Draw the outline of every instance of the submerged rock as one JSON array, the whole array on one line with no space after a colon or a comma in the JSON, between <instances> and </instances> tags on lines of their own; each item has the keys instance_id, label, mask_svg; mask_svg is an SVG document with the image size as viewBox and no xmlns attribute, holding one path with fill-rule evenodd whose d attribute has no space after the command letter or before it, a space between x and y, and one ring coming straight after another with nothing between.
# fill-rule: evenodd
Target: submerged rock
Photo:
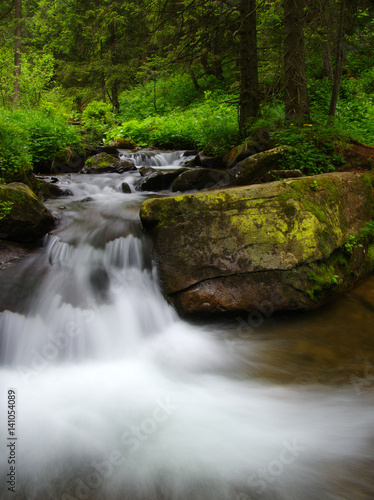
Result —
<instances>
[{"instance_id":1,"label":"submerged rock","mask_svg":"<svg viewBox=\"0 0 374 500\"><path fill-rule=\"evenodd\" d=\"M141 207L141 217L144 228L150 232L153 238L164 293L183 315L214 314L220 312L258 311L265 302L272 311L316 308L344 292L366 273L374 270L374 251L373 196L370 176L347 173L333 173L256 185L146 200Z\"/></svg>"},{"instance_id":2,"label":"submerged rock","mask_svg":"<svg viewBox=\"0 0 374 500\"><path fill-rule=\"evenodd\" d=\"M0 186L0 239L9 240L24 243L32 242L43 236L52 229L56 220L27 185L20 183L13 183Z\"/></svg>"}]
</instances>

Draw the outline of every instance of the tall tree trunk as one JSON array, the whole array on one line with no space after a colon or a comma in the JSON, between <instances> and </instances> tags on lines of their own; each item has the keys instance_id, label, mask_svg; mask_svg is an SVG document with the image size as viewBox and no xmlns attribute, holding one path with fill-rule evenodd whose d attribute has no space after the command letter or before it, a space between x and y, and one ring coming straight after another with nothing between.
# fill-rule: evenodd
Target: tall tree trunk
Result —
<instances>
[{"instance_id":1,"label":"tall tree trunk","mask_svg":"<svg viewBox=\"0 0 374 500\"><path fill-rule=\"evenodd\" d=\"M336 48L335 63L335 68L329 112L329 122L333 124L335 115L339 92L340 88L343 65L344 51L344 47L345 31L344 27L345 23L346 3L346 0L341 0L340 5L340 14L338 32Z\"/></svg>"},{"instance_id":2,"label":"tall tree trunk","mask_svg":"<svg viewBox=\"0 0 374 500\"><path fill-rule=\"evenodd\" d=\"M245 137L248 127L249 119L257 116L259 111L259 94L258 71L257 35L256 0L240 0L240 10L241 24L239 32L240 38L240 62L241 82L240 97L239 126L240 136Z\"/></svg>"},{"instance_id":3,"label":"tall tree trunk","mask_svg":"<svg viewBox=\"0 0 374 500\"><path fill-rule=\"evenodd\" d=\"M15 18L16 22L15 39L14 69L14 79L13 98L13 102L16 107L19 101L20 87L21 63L21 34L22 12L22 0L15 0Z\"/></svg>"},{"instance_id":4,"label":"tall tree trunk","mask_svg":"<svg viewBox=\"0 0 374 500\"><path fill-rule=\"evenodd\" d=\"M316 6L319 12L320 22L322 30L320 44L321 42L322 59L321 57L322 67L322 73L323 77L328 77L332 83L334 76L333 73L332 48L333 44L331 33L335 28L334 18L333 14L335 6L335 0L332 4L331 0L318 0Z\"/></svg>"},{"instance_id":5,"label":"tall tree trunk","mask_svg":"<svg viewBox=\"0 0 374 500\"><path fill-rule=\"evenodd\" d=\"M322 43L322 68L323 76L329 78L332 83L334 78L334 77L332 61L331 48L331 44L329 40L324 40Z\"/></svg>"},{"instance_id":6,"label":"tall tree trunk","mask_svg":"<svg viewBox=\"0 0 374 500\"><path fill-rule=\"evenodd\" d=\"M114 111L119 112L119 108L120 108L118 96L119 85L119 81L117 79L113 81L111 87L111 103L113 107Z\"/></svg>"},{"instance_id":7,"label":"tall tree trunk","mask_svg":"<svg viewBox=\"0 0 374 500\"><path fill-rule=\"evenodd\" d=\"M305 63L304 21L304 0L284 0L284 83L285 117L286 121L292 121L300 124L309 120L310 111L309 104Z\"/></svg>"},{"instance_id":8,"label":"tall tree trunk","mask_svg":"<svg viewBox=\"0 0 374 500\"><path fill-rule=\"evenodd\" d=\"M199 84L196 76L193 70L194 69L190 69L190 75L193 82L194 86L197 92L201 90L201 88Z\"/></svg>"},{"instance_id":9,"label":"tall tree trunk","mask_svg":"<svg viewBox=\"0 0 374 500\"><path fill-rule=\"evenodd\" d=\"M153 101L155 113L157 114L157 101L156 84L156 75L154 75L154 79L153 96Z\"/></svg>"}]
</instances>

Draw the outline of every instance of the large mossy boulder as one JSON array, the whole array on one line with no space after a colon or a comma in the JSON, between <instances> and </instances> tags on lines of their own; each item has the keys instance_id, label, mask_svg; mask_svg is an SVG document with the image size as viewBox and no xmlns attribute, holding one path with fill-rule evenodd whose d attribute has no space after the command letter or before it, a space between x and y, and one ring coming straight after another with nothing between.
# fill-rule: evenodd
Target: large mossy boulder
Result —
<instances>
[{"instance_id":1,"label":"large mossy boulder","mask_svg":"<svg viewBox=\"0 0 374 500\"><path fill-rule=\"evenodd\" d=\"M374 269L374 237L372 177L351 173L333 173L316 176L221 190L214 190L159 199L149 199L142 204L141 217L144 228L152 235L164 293L183 315L194 315L259 311L265 303L273 311L311 309L323 304L347 290L362 276Z\"/></svg>"},{"instance_id":2,"label":"large mossy boulder","mask_svg":"<svg viewBox=\"0 0 374 500\"><path fill-rule=\"evenodd\" d=\"M12 183L5 185L0 185L0 239L10 240L17 242L26 243L33 242L47 233L52 229L55 223L54 217L40 201L30 188L24 184L20 183Z\"/></svg>"}]
</instances>

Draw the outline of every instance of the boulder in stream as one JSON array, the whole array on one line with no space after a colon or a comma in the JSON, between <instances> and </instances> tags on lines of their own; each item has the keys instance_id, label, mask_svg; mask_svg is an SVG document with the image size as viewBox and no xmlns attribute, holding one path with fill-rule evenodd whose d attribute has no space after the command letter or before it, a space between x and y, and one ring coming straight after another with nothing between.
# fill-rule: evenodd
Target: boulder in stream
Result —
<instances>
[{"instance_id":1,"label":"boulder in stream","mask_svg":"<svg viewBox=\"0 0 374 500\"><path fill-rule=\"evenodd\" d=\"M27 185L20 183L13 183L5 185L0 185L0 238L17 242L26 243L33 242L47 233L52 229L55 224L55 219Z\"/></svg>"},{"instance_id":2,"label":"boulder in stream","mask_svg":"<svg viewBox=\"0 0 374 500\"><path fill-rule=\"evenodd\" d=\"M185 171L179 175L173 182L171 186L173 192L180 191L182 192L187 191L208 189L214 186L220 181L226 177L227 172L224 170L220 170L205 168L193 168Z\"/></svg>"},{"instance_id":3,"label":"boulder in stream","mask_svg":"<svg viewBox=\"0 0 374 500\"><path fill-rule=\"evenodd\" d=\"M152 169L145 173L143 177L140 179L136 185L136 190L141 191L151 191L156 192L169 189L172 182L181 174L187 170L183 168L178 168L178 169L167 171L159 171Z\"/></svg>"},{"instance_id":4,"label":"boulder in stream","mask_svg":"<svg viewBox=\"0 0 374 500\"><path fill-rule=\"evenodd\" d=\"M141 205L141 217L144 228L150 233L153 239L164 294L183 315L207 315L259 311L265 305L270 311L306 310L318 307L344 292L374 268L373 176L350 173L333 173L256 185L209 191L148 200Z\"/></svg>"},{"instance_id":5,"label":"boulder in stream","mask_svg":"<svg viewBox=\"0 0 374 500\"><path fill-rule=\"evenodd\" d=\"M123 173L127 171L132 171L137 169L133 162L129 160L121 160L117 157L113 155L104 152L95 155L87 159L84 167L82 173L90 174L109 173Z\"/></svg>"}]
</instances>

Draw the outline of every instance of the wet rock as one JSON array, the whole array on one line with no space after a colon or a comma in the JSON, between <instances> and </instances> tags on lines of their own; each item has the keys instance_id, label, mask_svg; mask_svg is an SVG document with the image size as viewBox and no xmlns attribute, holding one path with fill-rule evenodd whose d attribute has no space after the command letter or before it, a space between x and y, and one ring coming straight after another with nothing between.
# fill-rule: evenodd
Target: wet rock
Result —
<instances>
[{"instance_id":1,"label":"wet rock","mask_svg":"<svg viewBox=\"0 0 374 500\"><path fill-rule=\"evenodd\" d=\"M145 166L141 167L137 170L139 171L141 176L144 177L156 172L157 172L157 170L149 166Z\"/></svg>"},{"instance_id":2,"label":"wet rock","mask_svg":"<svg viewBox=\"0 0 374 500\"><path fill-rule=\"evenodd\" d=\"M260 152L262 152L268 149L268 144L261 143L254 139L250 139L244 143L237 146L230 151L223 159L225 165L229 169L233 167L238 163L243 160Z\"/></svg>"},{"instance_id":3,"label":"wet rock","mask_svg":"<svg viewBox=\"0 0 374 500\"><path fill-rule=\"evenodd\" d=\"M186 170L180 168L175 170L163 172L164 171L157 171L141 179L136 185L136 190L141 191L151 191L156 192L169 189L172 182L182 173Z\"/></svg>"},{"instance_id":4,"label":"wet rock","mask_svg":"<svg viewBox=\"0 0 374 500\"><path fill-rule=\"evenodd\" d=\"M124 182L123 182L121 186L122 190L123 193L127 194L132 192L131 189L131 188L128 183Z\"/></svg>"},{"instance_id":5,"label":"wet rock","mask_svg":"<svg viewBox=\"0 0 374 500\"><path fill-rule=\"evenodd\" d=\"M10 241L0 240L0 271L9 268L29 255L34 251L35 247L33 244L22 244Z\"/></svg>"},{"instance_id":6,"label":"wet rock","mask_svg":"<svg viewBox=\"0 0 374 500\"><path fill-rule=\"evenodd\" d=\"M69 173L76 173L80 171L83 167L85 162L84 155L81 155L74 151L68 150L67 151L63 151L57 154L54 160L53 158L51 171L56 174Z\"/></svg>"},{"instance_id":7,"label":"wet rock","mask_svg":"<svg viewBox=\"0 0 374 500\"><path fill-rule=\"evenodd\" d=\"M106 145L108 146L97 146L97 150L101 153L106 153L115 156L119 157L119 153L118 148L114 147L116 146Z\"/></svg>"},{"instance_id":8,"label":"wet rock","mask_svg":"<svg viewBox=\"0 0 374 500\"><path fill-rule=\"evenodd\" d=\"M100 153L87 159L84 167L81 173L88 174L111 173L124 173L124 172L137 170L133 162L128 160L122 160L110 154L106 153Z\"/></svg>"},{"instance_id":9,"label":"wet rock","mask_svg":"<svg viewBox=\"0 0 374 500\"><path fill-rule=\"evenodd\" d=\"M204 168L215 169L224 169L225 167L225 163L224 163L222 158L220 157L208 156L201 153L198 155L199 161L199 165Z\"/></svg>"},{"instance_id":10,"label":"wet rock","mask_svg":"<svg viewBox=\"0 0 374 500\"><path fill-rule=\"evenodd\" d=\"M55 220L53 216L41 202L29 187L21 183L13 183L0 186L0 239L9 240L24 243L32 242L43 236L51 230L55 224Z\"/></svg>"},{"instance_id":11,"label":"wet rock","mask_svg":"<svg viewBox=\"0 0 374 500\"><path fill-rule=\"evenodd\" d=\"M200 160L198 155L196 156L188 161L187 161L183 163L183 167L188 168L202 167L201 166Z\"/></svg>"},{"instance_id":12,"label":"wet rock","mask_svg":"<svg viewBox=\"0 0 374 500\"><path fill-rule=\"evenodd\" d=\"M173 182L171 186L173 192L180 191L182 192L187 191L209 189L213 187L218 182L226 177L227 172L212 169L202 168L195 168L197 169L188 170L180 174Z\"/></svg>"},{"instance_id":13,"label":"wet rock","mask_svg":"<svg viewBox=\"0 0 374 500\"><path fill-rule=\"evenodd\" d=\"M292 150L292 148L288 146L281 146L276 148L269 150L250 156L238 163L235 167L231 168L224 179L217 183L216 188L221 188L235 186L240 186L249 185L257 182L266 174L271 170L276 169L279 161L281 159L284 152Z\"/></svg>"},{"instance_id":14,"label":"wet rock","mask_svg":"<svg viewBox=\"0 0 374 500\"><path fill-rule=\"evenodd\" d=\"M374 269L374 232L368 224L373 216L374 201L371 184L374 178L350 173L334 173L270 183L146 200L141 206L141 217L143 226L153 238L160 275L165 295L183 315L195 315L260 311L265 305L273 311L311 309L320 306L346 291L364 275Z\"/></svg>"}]
</instances>

